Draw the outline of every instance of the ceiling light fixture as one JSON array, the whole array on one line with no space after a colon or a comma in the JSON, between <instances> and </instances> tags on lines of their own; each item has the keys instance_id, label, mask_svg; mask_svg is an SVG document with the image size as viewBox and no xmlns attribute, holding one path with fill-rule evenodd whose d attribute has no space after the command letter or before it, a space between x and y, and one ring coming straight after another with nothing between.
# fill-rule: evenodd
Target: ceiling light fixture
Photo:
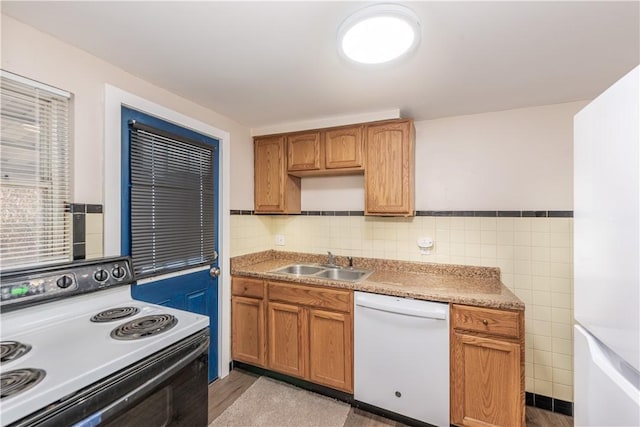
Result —
<instances>
[{"instance_id":1,"label":"ceiling light fixture","mask_svg":"<svg viewBox=\"0 0 640 427\"><path fill-rule=\"evenodd\" d=\"M359 10L347 18L341 25L338 31L338 49L340 54L347 59L364 64L378 64L387 63L405 56L414 50L418 46L420 39L420 24L418 16L410 9L404 6L393 4L377 4Z\"/></svg>"}]
</instances>

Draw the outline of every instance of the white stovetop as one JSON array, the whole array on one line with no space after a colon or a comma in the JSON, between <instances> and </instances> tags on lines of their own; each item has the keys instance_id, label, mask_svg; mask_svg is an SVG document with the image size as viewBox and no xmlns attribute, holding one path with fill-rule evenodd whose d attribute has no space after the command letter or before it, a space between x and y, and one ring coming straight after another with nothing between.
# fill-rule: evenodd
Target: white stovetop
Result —
<instances>
[{"instance_id":1,"label":"white stovetop","mask_svg":"<svg viewBox=\"0 0 640 427\"><path fill-rule=\"evenodd\" d=\"M131 299L129 285L118 288L62 300L2 314L0 337L2 341L16 341L33 346L29 352L16 360L1 364L0 373L20 368L34 368L46 370L46 376L42 381L27 391L0 400L0 425L5 426L71 393L79 390L168 346L208 326L208 317ZM117 326L142 316L161 313L174 315L179 321L173 328L157 335L130 341L122 341L111 338L109 333ZM112 322L100 323L89 322L92 316L103 310L125 306L136 306L141 311L134 316Z\"/></svg>"}]
</instances>

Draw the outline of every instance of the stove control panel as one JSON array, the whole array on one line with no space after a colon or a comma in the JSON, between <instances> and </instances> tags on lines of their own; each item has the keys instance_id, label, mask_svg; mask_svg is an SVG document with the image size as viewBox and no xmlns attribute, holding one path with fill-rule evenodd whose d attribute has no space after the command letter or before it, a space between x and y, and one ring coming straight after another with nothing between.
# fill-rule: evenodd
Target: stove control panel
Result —
<instances>
[{"instance_id":1,"label":"stove control panel","mask_svg":"<svg viewBox=\"0 0 640 427\"><path fill-rule=\"evenodd\" d=\"M68 272L60 275L26 278L18 282L8 283L3 283L0 287L0 294L2 302L10 300L14 300L22 298L28 298L40 295L50 295L62 292L68 289L69 291L77 289L77 281L75 276L72 272Z\"/></svg>"},{"instance_id":2,"label":"stove control panel","mask_svg":"<svg viewBox=\"0 0 640 427\"><path fill-rule=\"evenodd\" d=\"M49 299L60 298L93 291L123 284L130 284L134 280L129 257L120 257L68 264L64 266L52 267L26 271L19 273L11 273L3 277L0 287L0 307L4 310L39 303Z\"/></svg>"}]
</instances>

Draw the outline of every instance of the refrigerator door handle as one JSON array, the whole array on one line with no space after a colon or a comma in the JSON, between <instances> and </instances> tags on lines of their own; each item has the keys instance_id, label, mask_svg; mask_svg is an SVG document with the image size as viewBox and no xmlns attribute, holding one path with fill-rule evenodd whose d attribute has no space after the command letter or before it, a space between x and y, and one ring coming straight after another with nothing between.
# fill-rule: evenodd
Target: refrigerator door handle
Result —
<instances>
[{"instance_id":1,"label":"refrigerator door handle","mask_svg":"<svg viewBox=\"0 0 640 427\"><path fill-rule=\"evenodd\" d=\"M575 377L574 382L574 400L575 404L574 419L575 425L587 427L598 426L640 426L640 373L577 323L574 327L574 341L575 345L574 358Z\"/></svg>"},{"instance_id":2,"label":"refrigerator door handle","mask_svg":"<svg viewBox=\"0 0 640 427\"><path fill-rule=\"evenodd\" d=\"M587 333L585 336L593 362L609 377L616 383L619 387L636 405L640 406L640 396L639 389L640 387L638 373L634 371L630 365L622 366L625 362L607 348L591 335ZM618 362L615 365L612 361Z\"/></svg>"}]
</instances>

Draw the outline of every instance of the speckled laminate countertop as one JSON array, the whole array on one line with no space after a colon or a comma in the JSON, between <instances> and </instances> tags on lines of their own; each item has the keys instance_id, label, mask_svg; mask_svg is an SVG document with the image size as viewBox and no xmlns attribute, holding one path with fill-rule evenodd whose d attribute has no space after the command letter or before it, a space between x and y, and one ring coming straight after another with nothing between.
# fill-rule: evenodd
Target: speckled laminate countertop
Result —
<instances>
[{"instance_id":1,"label":"speckled laminate countertop","mask_svg":"<svg viewBox=\"0 0 640 427\"><path fill-rule=\"evenodd\" d=\"M312 284L345 289L419 299L504 309L524 310L524 303L509 290L500 280L499 268L411 262L353 257L354 268L374 270L373 274L363 280L355 282L341 281L309 276L298 276L275 273L272 271L294 263L325 263L328 258L324 255L276 251L270 250L231 258L231 274L244 276L306 284ZM335 256L335 263L342 266L347 266L347 257Z\"/></svg>"}]
</instances>

